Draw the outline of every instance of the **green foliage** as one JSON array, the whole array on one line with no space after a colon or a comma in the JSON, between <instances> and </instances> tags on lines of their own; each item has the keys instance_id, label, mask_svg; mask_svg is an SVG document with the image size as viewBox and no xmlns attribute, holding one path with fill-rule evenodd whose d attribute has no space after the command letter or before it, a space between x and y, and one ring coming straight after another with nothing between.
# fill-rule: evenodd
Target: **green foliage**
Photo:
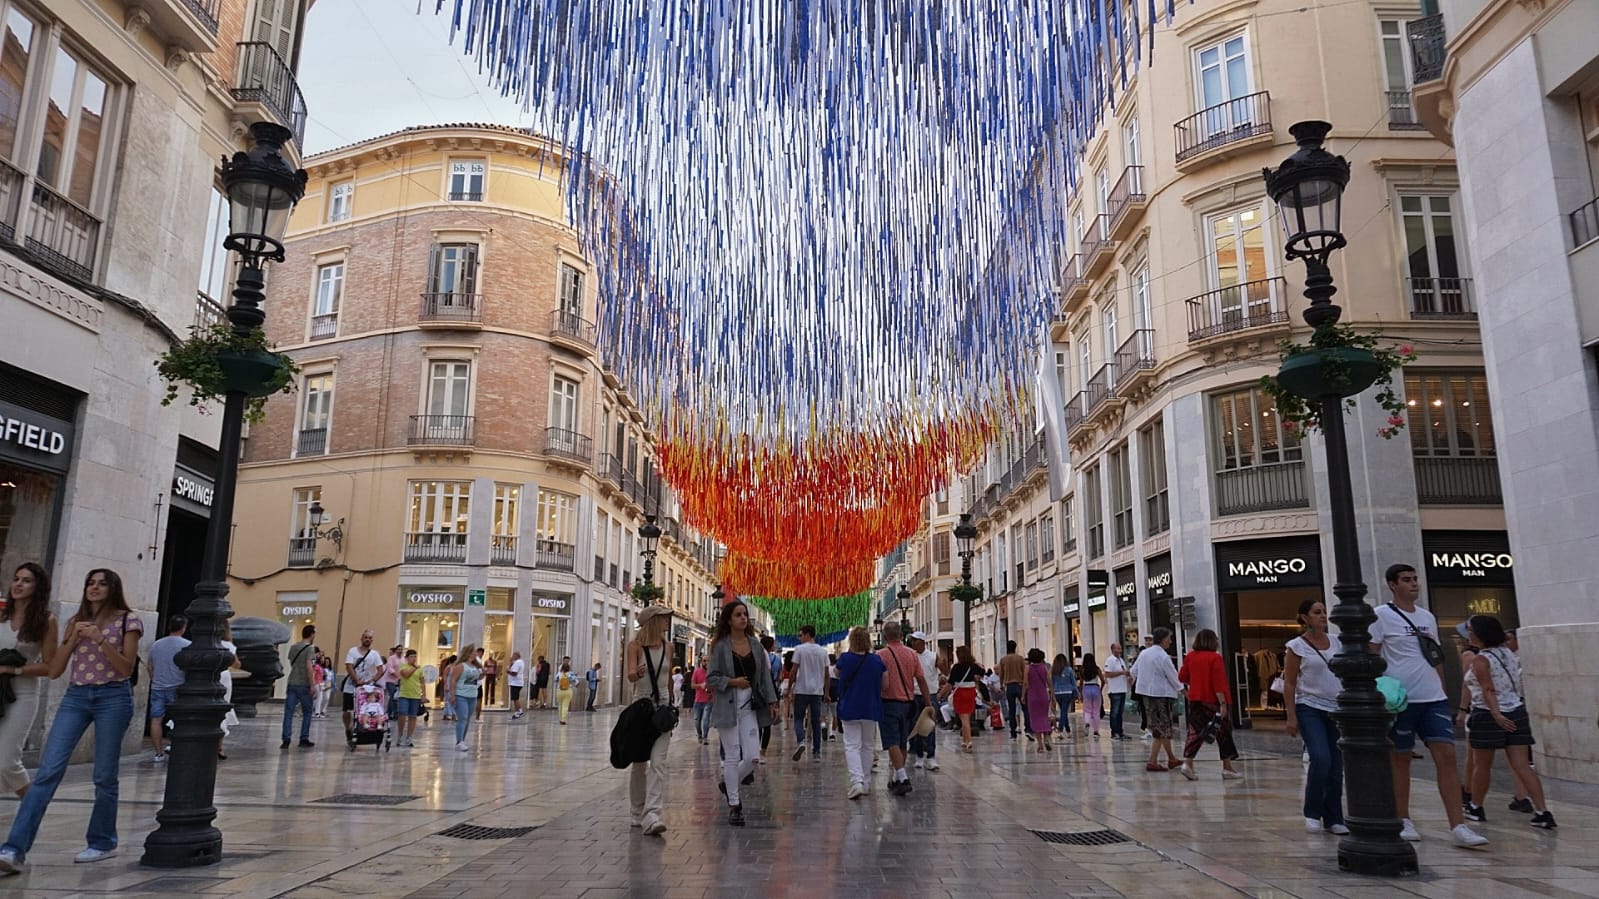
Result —
<instances>
[{"instance_id":1,"label":"green foliage","mask_svg":"<svg viewBox=\"0 0 1599 899\"><path fill-rule=\"evenodd\" d=\"M1331 385L1347 387L1350 382L1348 365L1342 357L1330 351L1345 348L1363 349L1370 352L1378 364L1380 372L1373 385L1377 388L1375 399L1389 414L1386 424L1375 432L1381 437L1391 440L1406 424L1407 405L1397 396L1393 382L1394 372L1418 358L1410 343L1391 346L1381 344L1381 331L1359 332L1347 324L1337 323L1319 327L1314 331L1308 344L1299 344L1285 339L1280 345L1280 360L1284 362L1302 354L1317 354ZM1264 375L1258 385L1274 401L1283 433L1297 437L1321 427L1321 406L1319 400L1300 396L1291 392L1281 384L1276 375ZM1345 398L1346 408L1355 408L1357 401L1355 396Z\"/></svg>"},{"instance_id":2,"label":"green foliage","mask_svg":"<svg viewBox=\"0 0 1599 899\"><path fill-rule=\"evenodd\" d=\"M188 339L175 344L160 356L154 363L167 388L161 404L170 405L186 387L190 395L190 404L203 414L208 412L206 402L223 401L232 384L223 363L223 355L256 357L265 362L275 362L270 375L263 383L253 386L246 401L244 420L256 424L264 419L267 396L277 393L293 393L294 377L301 369L289 356L274 352L259 328L241 334L226 322L192 326Z\"/></svg>"},{"instance_id":3,"label":"green foliage","mask_svg":"<svg viewBox=\"0 0 1599 899\"><path fill-rule=\"evenodd\" d=\"M983 588L979 585L957 584L949 590L950 600L957 602L977 602L981 600L983 595Z\"/></svg>"},{"instance_id":4,"label":"green foliage","mask_svg":"<svg viewBox=\"0 0 1599 899\"><path fill-rule=\"evenodd\" d=\"M640 581L632 587L630 594L638 603L646 605L657 603L664 598L664 588L657 584Z\"/></svg>"}]
</instances>

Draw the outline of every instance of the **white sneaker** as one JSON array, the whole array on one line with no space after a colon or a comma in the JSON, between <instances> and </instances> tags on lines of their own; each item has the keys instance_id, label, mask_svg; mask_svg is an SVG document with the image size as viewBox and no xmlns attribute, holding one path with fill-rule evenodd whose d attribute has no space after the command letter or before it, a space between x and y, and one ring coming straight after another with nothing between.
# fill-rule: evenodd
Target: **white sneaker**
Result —
<instances>
[{"instance_id":1,"label":"white sneaker","mask_svg":"<svg viewBox=\"0 0 1599 899\"><path fill-rule=\"evenodd\" d=\"M657 835L666 831L666 825L657 816L651 815L646 817L642 823L642 832L646 835Z\"/></svg>"},{"instance_id":2,"label":"white sneaker","mask_svg":"<svg viewBox=\"0 0 1599 899\"><path fill-rule=\"evenodd\" d=\"M15 852L10 850L0 851L0 874L20 874L24 872L27 866L25 861L21 860Z\"/></svg>"},{"instance_id":3,"label":"white sneaker","mask_svg":"<svg viewBox=\"0 0 1599 899\"><path fill-rule=\"evenodd\" d=\"M1402 830L1400 836L1402 840L1413 842L1419 842L1422 838L1416 829L1412 820L1405 817L1402 821Z\"/></svg>"},{"instance_id":4,"label":"white sneaker","mask_svg":"<svg viewBox=\"0 0 1599 899\"><path fill-rule=\"evenodd\" d=\"M1329 827L1328 830L1332 834L1341 836L1350 834L1349 828L1343 824L1334 824Z\"/></svg>"},{"instance_id":5,"label":"white sneaker","mask_svg":"<svg viewBox=\"0 0 1599 899\"><path fill-rule=\"evenodd\" d=\"M939 770L939 765L935 759L927 759L924 767L928 770L933 771Z\"/></svg>"},{"instance_id":6,"label":"white sneaker","mask_svg":"<svg viewBox=\"0 0 1599 899\"><path fill-rule=\"evenodd\" d=\"M1452 833L1453 839L1456 845L1466 848L1473 848L1485 845L1489 842L1488 838L1472 830L1464 823L1453 828Z\"/></svg>"},{"instance_id":7,"label":"white sneaker","mask_svg":"<svg viewBox=\"0 0 1599 899\"><path fill-rule=\"evenodd\" d=\"M1324 832L1324 828L1322 822L1318 819L1306 817L1304 820L1305 824L1305 832L1312 834L1319 834Z\"/></svg>"},{"instance_id":8,"label":"white sneaker","mask_svg":"<svg viewBox=\"0 0 1599 899\"><path fill-rule=\"evenodd\" d=\"M863 784L857 783L852 783L849 788L846 794L847 798L853 800L865 795L866 790ZM3 856L0 856L0 867L3 867Z\"/></svg>"},{"instance_id":9,"label":"white sneaker","mask_svg":"<svg viewBox=\"0 0 1599 899\"><path fill-rule=\"evenodd\" d=\"M152 761L156 763L164 763L167 759L166 754L158 751L152 756Z\"/></svg>"},{"instance_id":10,"label":"white sneaker","mask_svg":"<svg viewBox=\"0 0 1599 899\"><path fill-rule=\"evenodd\" d=\"M74 860L75 863L92 863L117 856L118 850L114 848L107 850L103 850L91 848L86 848L75 855Z\"/></svg>"},{"instance_id":11,"label":"white sneaker","mask_svg":"<svg viewBox=\"0 0 1599 899\"><path fill-rule=\"evenodd\" d=\"M1222 778L1225 780L1240 780L1244 778L1243 773L1235 770L1226 770L1224 769L1222 773Z\"/></svg>"},{"instance_id":12,"label":"white sneaker","mask_svg":"<svg viewBox=\"0 0 1599 899\"><path fill-rule=\"evenodd\" d=\"M468 751L469 745L464 741L457 743L456 749L459 751Z\"/></svg>"},{"instance_id":13,"label":"white sneaker","mask_svg":"<svg viewBox=\"0 0 1599 899\"><path fill-rule=\"evenodd\" d=\"M919 757L915 759L914 766L915 769L922 769L924 765L923 759Z\"/></svg>"}]
</instances>

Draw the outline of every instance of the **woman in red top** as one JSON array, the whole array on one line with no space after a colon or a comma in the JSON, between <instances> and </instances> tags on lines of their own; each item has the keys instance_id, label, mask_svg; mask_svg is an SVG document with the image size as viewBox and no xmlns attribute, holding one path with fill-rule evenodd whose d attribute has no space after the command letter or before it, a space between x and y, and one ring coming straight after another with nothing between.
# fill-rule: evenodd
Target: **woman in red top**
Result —
<instances>
[{"instance_id":1,"label":"woman in red top","mask_svg":"<svg viewBox=\"0 0 1599 899\"><path fill-rule=\"evenodd\" d=\"M1181 770L1182 775L1189 780L1197 780L1193 761L1207 737L1207 729L1214 735L1223 765L1223 779L1242 779L1242 774L1234 769L1233 762L1239 756L1231 733L1232 727L1229 712L1230 693L1224 661L1219 653L1219 638L1215 631L1205 628L1197 634L1178 674L1179 680L1187 686L1187 711L1188 733Z\"/></svg>"}]
</instances>

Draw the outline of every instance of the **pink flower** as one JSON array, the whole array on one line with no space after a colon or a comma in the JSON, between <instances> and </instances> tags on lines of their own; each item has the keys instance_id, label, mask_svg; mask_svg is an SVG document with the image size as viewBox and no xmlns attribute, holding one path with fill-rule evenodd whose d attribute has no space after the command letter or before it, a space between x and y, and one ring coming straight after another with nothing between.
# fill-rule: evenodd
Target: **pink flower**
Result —
<instances>
[{"instance_id":1,"label":"pink flower","mask_svg":"<svg viewBox=\"0 0 1599 899\"><path fill-rule=\"evenodd\" d=\"M1396 428L1405 424L1405 420L1400 414L1392 414L1388 420L1389 424L1395 426Z\"/></svg>"},{"instance_id":2,"label":"pink flower","mask_svg":"<svg viewBox=\"0 0 1599 899\"><path fill-rule=\"evenodd\" d=\"M1291 420L1284 420L1282 423L1282 429L1286 432L1292 432L1298 430L1298 422Z\"/></svg>"},{"instance_id":3,"label":"pink flower","mask_svg":"<svg viewBox=\"0 0 1599 899\"><path fill-rule=\"evenodd\" d=\"M1401 344L1398 349L1400 354L1407 356L1414 355L1414 345L1407 343Z\"/></svg>"}]
</instances>

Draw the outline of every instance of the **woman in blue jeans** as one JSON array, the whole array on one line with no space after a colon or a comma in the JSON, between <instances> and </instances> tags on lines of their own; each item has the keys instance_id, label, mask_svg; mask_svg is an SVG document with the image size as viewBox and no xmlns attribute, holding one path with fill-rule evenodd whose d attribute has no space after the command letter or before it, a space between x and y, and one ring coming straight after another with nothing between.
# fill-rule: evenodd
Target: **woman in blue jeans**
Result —
<instances>
[{"instance_id":1,"label":"woman in blue jeans","mask_svg":"<svg viewBox=\"0 0 1599 899\"><path fill-rule=\"evenodd\" d=\"M70 685L62 699L48 733L33 785L23 798L4 845L0 847L0 874L21 874L47 808L64 775L78 741L91 724L94 728L93 778L95 798L86 833L87 848L75 855L76 863L96 862L116 855L118 842L116 827L119 785L118 778L122 739L132 719L134 708L129 678L135 670L143 622L128 609L119 576L107 569L95 569L88 574L79 611L67 621L61 645L50 660L49 677L54 678L70 670Z\"/></svg>"},{"instance_id":2,"label":"woman in blue jeans","mask_svg":"<svg viewBox=\"0 0 1599 899\"><path fill-rule=\"evenodd\" d=\"M457 743L456 748L460 751L467 751L469 747L466 739L475 711L479 695L479 685L483 670L476 664L475 645L469 644L462 650L458 662L451 667L445 696L451 697L449 707L453 708Z\"/></svg>"},{"instance_id":3,"label":"woman in blue jeans","mask_svg":"<svg viewBox=\"0 0 1599 899\"><path fill-rule=\"evenodd\" d=\"M1337 745L1338 731L1333 717L1341 684L1329 667L1334 652L1328 631L1326 605L1320 600L1305 600L1299 607L1298 619L1306 629L1304 634L1287 643L1283 676L1285 704L1295 711L1286 722L1286 734L1301 737L1310 755L1310 766L1307 774L1303 810L1306 832L1313 833L1349 834L1343 815L1341 797L1343 776L1341 754Z\"/></svg>"},{"instance_id":4,"label":"woman in blue jeans","mask_svg":"<svg viewBox=\"0 0 1599 899\"><path fill-rule=\"evenodd\" d=\"M1066 654L1059 653L1054 657L1051 669L1052 688L1058 709L1057 729L1065 733L1071 734L1070 717L1077 689L1074 670Z\"/></svg>"}]
</instances>

